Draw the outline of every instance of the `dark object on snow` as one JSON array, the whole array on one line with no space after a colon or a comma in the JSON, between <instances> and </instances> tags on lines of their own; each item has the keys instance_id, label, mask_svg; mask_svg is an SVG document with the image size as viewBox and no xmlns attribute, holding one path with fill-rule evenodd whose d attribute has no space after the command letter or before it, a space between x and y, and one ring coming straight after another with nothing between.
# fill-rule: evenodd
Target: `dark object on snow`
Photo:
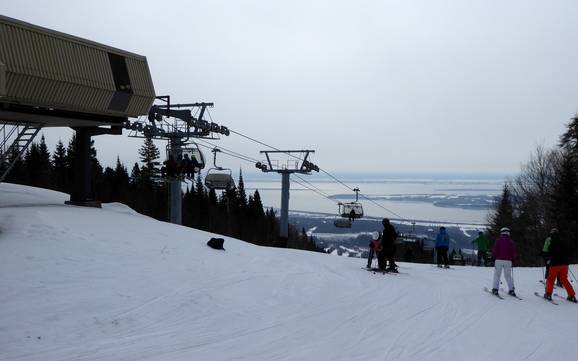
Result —
<instances>
[{"instance_id":1,"label":"dark object on snow","mask_svg":"<svg viewBox=\"0 0 578 361\"><path fill-rule=\"evenodd\" d=\"M223 238L211 238L207 243L208 246L214 249L219 249L226 250L223 248L224 240Z\"/></svg>"}]
</instances>

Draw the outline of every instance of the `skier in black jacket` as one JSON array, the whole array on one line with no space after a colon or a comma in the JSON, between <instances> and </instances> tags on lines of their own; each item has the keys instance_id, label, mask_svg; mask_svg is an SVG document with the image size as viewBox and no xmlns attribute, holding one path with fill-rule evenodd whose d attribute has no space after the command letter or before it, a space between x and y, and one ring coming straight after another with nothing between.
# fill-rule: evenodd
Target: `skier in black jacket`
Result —
<instances>
[{"instance_id":1,"label":"skier in black jacket","mask_svg":"<svg viewBox=\"0 0 578 361\"><path fill-rule=\"evenodd\" d=\"M382 234L382 250L378 256L378 260L380 264L380 268L384 269L388 271L397 273L397 266L395 263L395 250L396 252L395 242L397 238L397 233L394 227L390 223L389 219L385 218L381 221L384 227ZM389 267L386 268L387 264L386 264L389 260Z\"/></svg>"},{"instance_id":2,"label":"skier in black jacket","mask_svg":"<svg viewBox=\"0 0 578 361\"><path fill-rule=\"evenodd\" d=\"M551 256L550 268L546 284L544 298L551 300L555 280L559 276L562 284L566 290L568 295L567 299L572 302L577 302L575 295L575 292L567 277L569 269L569 259L568 254L570 253L567 245L560 237L557 229L553 229L551 232L551 241L549 249Z\"/></svg>"}]
</instances>

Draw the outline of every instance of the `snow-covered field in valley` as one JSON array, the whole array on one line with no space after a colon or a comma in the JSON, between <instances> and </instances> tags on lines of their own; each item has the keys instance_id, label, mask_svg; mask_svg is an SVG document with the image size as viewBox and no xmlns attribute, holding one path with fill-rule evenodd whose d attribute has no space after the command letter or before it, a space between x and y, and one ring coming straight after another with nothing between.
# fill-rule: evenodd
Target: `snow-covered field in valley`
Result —
<instances>
[{"instance_id":1,"label":"snow-covered field in valley","mask_svg":"<svg viewBox=\"0 0 578 361\"><path fill-rule=\"evenodd\" d=\"M63 205L68 195L45 190L8 184L0 184L0 360L156 360L248 360L312 360L317 361L370 360L500 360L573 361L578 359L578 305L559 299L556 306L534 296L533 291L541 292L541 268L516 268L514 276L518 293L523 301L508 297L503 301L482 291L491 282L492 268L458 267L446 271L429 265L401 263L400 275L373 274L360 269L366 260L291 250L260 247L225 237L225 251L218 251L205 246L212 234L155 220L138 214L122 204L105 204L101 210Z\"/></svg>"}]
</instances>

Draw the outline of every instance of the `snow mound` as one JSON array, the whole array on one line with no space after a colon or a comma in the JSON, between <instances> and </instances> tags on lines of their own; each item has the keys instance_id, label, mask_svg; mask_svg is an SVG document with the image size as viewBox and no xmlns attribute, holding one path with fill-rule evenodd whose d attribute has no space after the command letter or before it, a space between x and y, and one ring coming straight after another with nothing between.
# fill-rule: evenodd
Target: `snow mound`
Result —
<instances>
[{"instance_id":1,"label":"snow mound","mask_svg":"<svg viewBox=\"0 0 578 361\"><path fill-rule=\"evenodd\" d=\"M447 270L420 264L401 264L402 275L374 274L361 269L364 260L299 251L260 247L224 236L226 251L212 250L205 243L213 234L137 216L130 208L119 204L109 204L100 209L62 205L68 197L61 193L7 184L0 185L0 360L332 360L574 360L578 351L574 330L578 320L578 306L561 300L559 306L554 306L532 295L534 291L542 292L540 268L515 269L517 292L524 300L509 298L500 300L482 291L490 282L492 269L463 267Z\"/></svg>"}]
</instances>

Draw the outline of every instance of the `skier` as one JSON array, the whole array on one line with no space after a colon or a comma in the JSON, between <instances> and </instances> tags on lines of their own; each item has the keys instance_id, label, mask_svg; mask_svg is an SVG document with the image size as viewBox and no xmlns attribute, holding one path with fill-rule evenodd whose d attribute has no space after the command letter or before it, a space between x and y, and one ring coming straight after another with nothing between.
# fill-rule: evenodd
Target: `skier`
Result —
<instances>
[{"instance_id":1,"label":"skier","mask_svg":"<svg viewBox=\"0 0 578 361\"><path fill-rule=\"evenodd\" d=\"M540 253L542 255L545 265L545 271L544 278L546 279L548 278L551 260L550 248L551 238L552 234L556 233L557 234L559 232L557 228L552 228L550 232L550 236L545 239L543 247ZM562 287L562 283L561 282L560 277L558 277L556 283L557 287Z\"/></svg>"},{"instance_id":2,"label":"skier","mask_svg":"<svg viewBox=\"0 0 578 361\"><path fill-rule=\"evenodd\" d=\"M356 213L354 209L351 209L350 213L348 214L348 218L350 222L354 222L356 217Z\"/></svg>"},{"instance_id":3,"label":"skier","mask_svg":"<svg viewBox=\"0 0 578 361\"><path fill-rule=\"evenodd\" d=\"M487 254L489 250L489 241L488 239L482 231L480 231L477 238L471 242L473 243L471 244L477 243L478 250L477 255L477 265L479 266L481 265L481 261L483 260L484 268L487 264Z\"/></svg>"},{"instance_id":4,"label":"skier","mask_svg":"<svg viewBox=\"0 0 578 361\"><path fill-rule=\"evenodd\" d=\"M163 163L165 167L165 173L166 177L170 178L174 178L176 176L177 168L177 164L174 159L172 155L170 155L168 160L164 161Z\"/></svg>"},{"instance_id":5,"label":"skier","mask_svg":"<svg viewBox=\"0 0 578 361\"><path fill-rule=\"evenodd\" d=\"M176 163L176 167L175 172L178 177L181 177L183 174L184 168L185 166L182 153L177 155Z\"/></svg>"},{"instance_id":6,"label":"skier","mask_svg":"<svg viewBox=\"0 0 578 361\"><path fill-rule=\"evenodd\" d=\"M395 253L396 251L395 242L397 238L397 233L394 227L390 223L389 219L385 218L381 221L384 228L382 234L382 250L378 258L378 262L381 258L380 268L386 269L387 271L391 272L398 273L397 268L395 261ZM389 267L386 268L388 260L389 262Z\"/></svg>"},{"instance_id":7,"label":"skier","mask_svg":"<svg viewBox=\"0 0 578 361\"><path fill-rule=\"evenodd\" d=\"M372 239L369 244L369 252L367 264L367 268L370 269L372 264L373 256L379 254L377 253L381 251L381 242L379 233L376 231L372 233Z\"/></svg>"},{"instance_id":8,"label":"skier","mask_svg":"<svg viewBox=\"0 0 578 361\"><path fill-rule=\"evenodd\" d=\"M448 252L449 246L449 237L446 231L446 228L442 226L440 228L436 238L435 248L437 253L437 264L440 269L442 266L442 260L445 268L449 268Z\"/></svg>"},{"instance_id":9,"label":"skier","mask_svg":"<svg viewBox=\"0 0 578 361\"><path fill-rule=\"evenodd\" d=\"M183 165L183 174L184 174L186 178L192 178L194 171L193 164L188 154L184 154Z\"/></svg>"},{"instance_id":10,"label":"skier","mask_svg":"<svg viewBox=\"0 0 578 361\"><path fill-rule=\"evenodd\" d=\"M550 234L550 241L549 250L551 257L550 268L545 289L544 298L551 300L555 280L558 276L567 293L567 300L577 303L574 289L568 280L569 260L568 255L569 251L565 243L560 239L558 230L553 228Z\"/></svg>"},{"instance_id":11,"label":"skier","mask_svg":"<svg viewBox=\"0 0 578 361\"><path fill-rule=\"evenodd\" d=\"M492 254L495 260L494 267L493 287L492 292L493 294L498 295L498 289L502 271L503 271L509 288L508 294L515 297L514 284L512 274L512 263L515 257L515 246L514 242L510 237L510 229L506 227L500 228L500 235L493 246Z\"/></svg>"}]
</instances>

